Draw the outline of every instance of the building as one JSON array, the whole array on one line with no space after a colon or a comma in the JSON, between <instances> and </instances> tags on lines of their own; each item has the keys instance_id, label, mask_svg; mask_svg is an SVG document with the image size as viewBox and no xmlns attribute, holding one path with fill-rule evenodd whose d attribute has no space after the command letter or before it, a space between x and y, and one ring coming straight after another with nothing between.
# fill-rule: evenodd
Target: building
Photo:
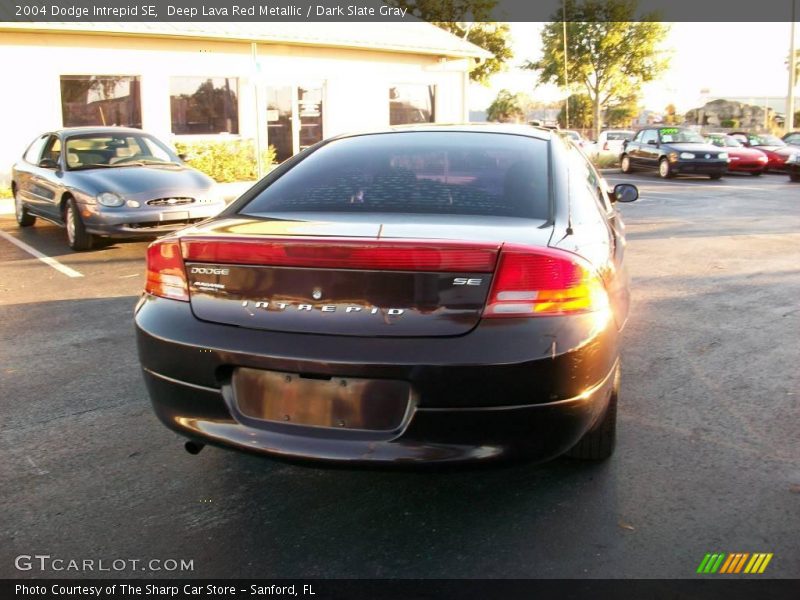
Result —
<instances>
[{"instance_id":1,"label":"building","mask_svg":"<svg viewBox=\"0 0 800 600\"><path fill-rule=\"evenodd\" d=\"M253 139L263 146L274 145L280 161L325 137L345 132L413 122L455 122L468 120L467 92L471 67L491 54L426 22L393 23L0 23L0 62L3 66L6 93L0 94L3 142L0 146L0 186L9 184L10 168L38 133L67 126L92 125L120 125L140 127L165 140Z\"/></svg>"}]
</instances>

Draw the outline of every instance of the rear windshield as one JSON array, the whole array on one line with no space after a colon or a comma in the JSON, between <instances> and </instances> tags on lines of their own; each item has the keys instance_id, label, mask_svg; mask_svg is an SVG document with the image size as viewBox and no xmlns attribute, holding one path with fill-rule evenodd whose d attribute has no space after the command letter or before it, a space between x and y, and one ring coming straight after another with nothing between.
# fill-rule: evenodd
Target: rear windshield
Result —
<instances>
[{"instance_id":1,"label":"rear windshield","mask_svg":"<svg viewBox=\"0 0 800 600\"><path fill-rule=\"evenodd\" d=\"M612 141L628 140L632 140L634 136L634 132L607 132L607 140Z\"/></svg>"},{"instance_id":2,"label":"rear windshield","mask_svg":"<svg viewBox=\"0 0 800 600\"><path fill-rule=\"evenodd\" d=\"M509 216L547 220L550 215L547 141L517 135L463 132L398 132L345 138L325 144L279 178L241 209L241 214L260 215L283 212L391 213Z\"/></svg>"}]
</instances>

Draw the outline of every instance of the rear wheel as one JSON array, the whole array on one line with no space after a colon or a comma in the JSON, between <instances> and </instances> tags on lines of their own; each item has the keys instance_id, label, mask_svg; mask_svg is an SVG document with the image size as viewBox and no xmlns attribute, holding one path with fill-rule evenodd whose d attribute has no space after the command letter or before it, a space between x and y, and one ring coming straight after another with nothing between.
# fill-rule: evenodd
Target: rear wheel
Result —
<instances>
[{"instance_id":1,"label":"rear wheel","mask_svg":"<svg viewBox=\"0 0 800 600\"><path fill-rule=\"evenodd\" d=\"M621 160L621 169L622 173L627 174L632 173L633 170L630 159L628 155L624 155Z\"/></svg>"},{"instance_id":2,"label":"rear wheel","mask_svg":"<svg viewBox=\"0 0 800 600\"><path fill-rule=\"evenodd\" d=\"M584 435L576 445L565 454L569 457L582 460L593 460L597 461L609 458L614 452L616 433L617 407L620 383L620 372L619 367L615 375L614 386L605 413L602 418L594 427Z\"/></svg>"},{"instance_id":3,"label":"rear wheel","mask_svg":"<svg viewBox=\"0 0 800 600\"><path fill-rule=\"evenodd\" d=\"M659 174L662 178L666 179L667 178L672 178L673 174L670 164L666 158L662 158L659 164Z\"/></svg>"},{"instance_id":4,"label":"rear wheel","mask_svg":"<svg viewBox=\"0 0 800 600\"><path fill-rule=\"evenodd\" d=\"M14 190L15 215L17 223L21 227L28 227L34 225L36 221L35 217L29 214L17 190Z\"/></svg>"},{"instance_id":5,"label":"rear wheel","mask_svg":"<svg viewBox=\"0 0 800 600\"><path fill-rule=\"evenodd\" d=\"M67 202L64 214L64 218L69 246L74 250L80 251L92 249L93 241L93 236L87 232L81 218L76 203L71 197Z\"/></svg>"}]
</instances>

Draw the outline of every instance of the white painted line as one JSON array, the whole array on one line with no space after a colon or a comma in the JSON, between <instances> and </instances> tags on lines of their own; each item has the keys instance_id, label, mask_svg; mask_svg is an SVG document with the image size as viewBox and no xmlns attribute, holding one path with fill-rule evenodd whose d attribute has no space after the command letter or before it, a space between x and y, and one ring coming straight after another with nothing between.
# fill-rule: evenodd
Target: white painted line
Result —
<instances>
[{"instance_id":1,"label":"white painted line","mask_svg":"<svg viewBox=\"0 0 800 600\"><path fill-rule=\"evenodd\" d=\"M83 277L83 274L75 270L60 263L56 260L42 253L36 249L30 246L1 230L0 231L0 236L54 269L69 277L74 278Z\"/></svg>"}]
</instances>

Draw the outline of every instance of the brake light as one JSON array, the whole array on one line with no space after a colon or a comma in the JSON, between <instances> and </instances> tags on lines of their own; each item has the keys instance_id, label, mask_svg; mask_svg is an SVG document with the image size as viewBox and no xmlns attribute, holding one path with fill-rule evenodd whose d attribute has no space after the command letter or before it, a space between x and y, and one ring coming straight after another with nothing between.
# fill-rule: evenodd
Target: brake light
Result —
<instances>
[{"instance_id":1,"label":"brake light","mask_svg":"<svg viewBox=\"0 0 800 600\"><path fill-rule=\"evenodd\" d=\"M181 255L180 241L176 240L159 241L150 244L147 250L147 267L145 291L153 295L176 300L189 301L187 280Z\"/></svg>"},{"instance_id":2,"label":"brake light","mask_svg":"<svg viewBox=\"0 0 800 600\"><path fill-rule=\"evenodd\" d=\"M609 303L608 296L602 281L587 262L574 255L558 250L507 245L501 250L498 266L484 313L485 318L564 315L603 311L608 309Z\"/></svg>"},{"instance_id":3,"label":"brake light","mask_svg":"<svg viewBox=\"0 0 800 600\"><path fill-rule=\"evenodd\" d=\"M436 240L383 242L346 239L287 239L261 238L247 239L189 238L182 240L183 257L188 261L229 264L306 267L372 270L490 273L494 271L498 249L498 244L470 244Z\"/></svg>"}]
</instances>

